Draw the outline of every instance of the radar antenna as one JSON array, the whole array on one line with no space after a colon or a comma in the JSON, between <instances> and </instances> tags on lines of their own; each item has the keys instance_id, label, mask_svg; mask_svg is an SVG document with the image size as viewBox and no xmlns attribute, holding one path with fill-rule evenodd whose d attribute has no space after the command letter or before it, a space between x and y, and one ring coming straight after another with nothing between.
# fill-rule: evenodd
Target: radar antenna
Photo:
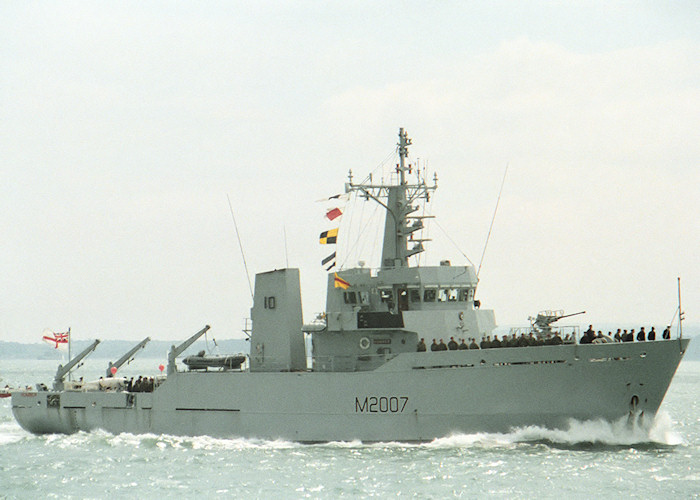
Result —
<instances>
[{"instance_id":1,"label":"radar antenna","mask_svg":"<svg viewBox=\"0 0 700 500\"><path fill-rule=\"evenodd\" d=\"M408 148L412 143L405 130L400 127L397 148L399 156L399 162L396 166L396 171L398 175L398 184L373 184L370 177L369 183L353 184L351 173L346 184L346 192L359 192L368 199L372 199L386 210L385 225L381 265L382 269L398 267L408 267L408 258L424 251L423 242L429 240L410 236L415 232L424 228L423 220L432 216L411 215L418 210L420 206L414 206L414 202L421 199L429 201L430 193L437 188L437 176L434 177L433 184L429 185L417 175L416 183L412 184L407 181L407 174L412 174L413 166L406 163ZM409 241L414 244L412 248L408 248Z\"/></svg>"}]
</instances>

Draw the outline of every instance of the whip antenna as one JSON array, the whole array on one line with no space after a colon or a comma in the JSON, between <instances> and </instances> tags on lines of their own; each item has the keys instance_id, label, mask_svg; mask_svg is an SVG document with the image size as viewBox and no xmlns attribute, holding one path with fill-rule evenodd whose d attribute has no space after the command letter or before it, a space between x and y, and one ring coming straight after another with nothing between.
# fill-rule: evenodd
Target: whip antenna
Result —
<instances>
[{"instance_id":1,"label":"whip antenna","mask_svg":"<svg viewBox=\"0 0 700 500\"><path fill-rule=\"evenodd\" d=\"M507 163L504 173L497 200L487 237L478 268L476 275L478 281L478 279L487 247L491 234L497 211L501 197L502 191L504 184L509 165L509 163Z\"/></svg>"},{"instance_id":2,"label":"whip antenna","mask_svg":"<svg viewBox=\"0 0 700 500\"><path fill-rule=\"evenodd\" d=\"M252 299L253 297L253 291L249 274L245 256L243 249L241 240L239 232L235 218L234 213L229 195L227 193L227 198L234 226L240 249L245 270L250 292Z\"/></svg>"},{"instance_id":3,"label":"whip antenna","mask_svg":"<svg viewBox=\"0 0 700 500\"><path fill-rule=\"evenodd\" d=\"M679 334L679 338L682 339L682 322L684 318L684 312L682 311L681 300L681 279L682 278L678 277L678 308L679 328L678 326Z\"/></svg>"}]
</instances>

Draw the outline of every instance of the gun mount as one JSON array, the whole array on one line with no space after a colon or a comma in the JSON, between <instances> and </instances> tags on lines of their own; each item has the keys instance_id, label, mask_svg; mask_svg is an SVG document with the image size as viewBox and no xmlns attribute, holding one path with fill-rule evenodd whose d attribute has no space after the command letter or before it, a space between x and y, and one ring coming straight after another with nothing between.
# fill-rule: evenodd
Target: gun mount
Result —
<instances>
[{"instance_id":1,"label":"gun mount","mask_svg":"<svg viewBox=\"0 0 700 500\"><path fill-rule=\"evenodd\" d=\"M176 363L176 358L192 345L195 341L209 330L211 326L206 325L203 329L197 332L184 342L178 346L172 346L168 354L168 375L174 374L177 370Z\"/></svg>"},{"instance_id":2,"label":"gun mount","mask_svg":"<svg viewBox=\"0 0 700 500\"><path fill-rule=\"evenodd\" d=\"M545 335L551 333L552 329L552 324L564 318L583 314L587 311L582 311L570 314L564 314L564 310L558 310L552 311L548 310L539 312L536 317L527 318L530 320L534 333L541 335Z\"/></svg>"},{"instance_id":3,"label":"gun mount","mask_svg":"<svg viewBox=\"0 0 700 500\"><path fill-rule=\"evenodd\" d=\"M54 380L53 388L57 391L62 391L64 388L64 384L63 379L75 366L93 351L101 341L97 338L92 344L68 362L65 366L59 364Z\"/></svg>"},{"instance_id":4,"label":"gun mount","mask_svg":"<svg viewBox=\"0 0 700 500\"><path fill-rule=\"evenodd\" d=\"M109 378L113 377L112 368L115 367L118 369L125 363L130 362L135 354L138 350L144 348L147 343L150 342L151 338L147 337L120 358L114 363L110 361L105 375Z\"/></svg>"}]
</instances>

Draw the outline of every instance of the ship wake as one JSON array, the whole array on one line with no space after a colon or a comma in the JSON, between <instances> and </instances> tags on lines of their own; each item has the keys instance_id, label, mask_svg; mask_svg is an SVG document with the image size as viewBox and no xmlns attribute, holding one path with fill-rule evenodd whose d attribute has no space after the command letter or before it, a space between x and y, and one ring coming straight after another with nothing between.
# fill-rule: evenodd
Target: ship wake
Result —
<instances>
[{"instance_id":1,"label":"ship wake","mask_svg":"<svg viewBox=\"0 0 700 500\"><path fill-rule=\"evenodd\" d=\"M507 433L490 433L456 434L433 441L426 446L442 448L457 447L490 448L506 448L527 445L542 445L558 449L583 450L615 449L620 448L654 449L678 446L684 444L681 436L674 430L672 420L666 412L659 412L654 420L641 423L637 421L631 422L625 417L613 422L598 420L581 421L570 419L567 429L552 429L536 426L528 426L516 428Z\"/></svg>"},{"instance_id":2,"label":"ship wake","mask_svg":"<svg viewBox=\"0 0 700 500\"><path fill-rule=\"evenodd\" d=\"M48 445L66 448L80 447L98 443L112 447L134 447L151 449L234 450L288 450L311 446L340 449L377 448L413 448L436 449L466 448L475 449L514 449L523 447L542 446L556 449L579 450L624 449L628 448L643 449L661 449L675 447L684 443L680 435L674 430L671 417L666 412L659 412L654 420L647 423L631 422L624 418L612 423L601 420L582 421L570 420L567 429L552 429L536 426L515 427L508 433L486 433L454 434L422 444L395 442L367 444L359 441L338 441L312 445L280 440L268 440L239 438L189 437L166 435L121 433L115 435L104 431L84 432L68 435L61 434L34 436L25 432L14 422L0 422L0 445L7 445L26 440L43 440Z\"/></svg>"}]
</instances>

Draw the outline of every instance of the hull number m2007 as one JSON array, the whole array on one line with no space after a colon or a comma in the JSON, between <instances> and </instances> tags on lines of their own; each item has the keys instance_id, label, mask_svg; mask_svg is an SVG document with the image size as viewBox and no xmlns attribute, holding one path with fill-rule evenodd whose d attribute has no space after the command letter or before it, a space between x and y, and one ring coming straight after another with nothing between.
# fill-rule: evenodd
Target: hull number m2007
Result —
<instances>
[{"instance_id":1,"label":"hull number m2007","mask_svg":"<svg viewBox=\"0 0 700 500\"><path fill-rule=\"evenodd\" d=\"M356 413L402 413L407 405L408 397L400 396L384 396L380 397L372 396L362 398L356 397L355 400L355 409Z\"/></svg>"}]
</instances>

